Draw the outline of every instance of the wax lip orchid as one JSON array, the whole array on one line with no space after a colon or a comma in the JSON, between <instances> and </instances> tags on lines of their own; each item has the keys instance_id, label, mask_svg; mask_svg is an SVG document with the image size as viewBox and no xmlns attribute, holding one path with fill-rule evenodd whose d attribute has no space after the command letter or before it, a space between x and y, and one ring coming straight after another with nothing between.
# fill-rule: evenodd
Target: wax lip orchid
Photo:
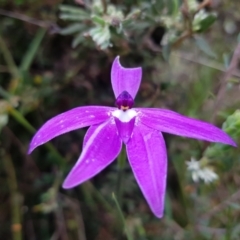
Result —
<instances>
[{"instance_id":1,"label":"wax lip orchid","mask_svg":"<svg viewBox=\"0 0 240 240\"><path fill-rule=\"evenodd\" d=\"M120 152L122 147L122 143L126 144L127 157L135 177L152 211L157 217L161 218L163 214L167 171L167 155L165 143L162 132L213 142L217 142L236 146L235 142L224 132L220 129L208 123L190 118L169 110L152 108L133 108L134 100L140 85L142 74L141 68L123 68L117 56L113 63L111 73L111 80L117 107L91 106L78 107L56 116L45 123L38 131L33 138L30 144L29 153L31 153L35 148L64 133L77 129L90 126L84 138L82 152L77 162L68 175L63 184L63 188L71 188L86 181L101 171L116 159Z\"/></svg>"}]
</instances>

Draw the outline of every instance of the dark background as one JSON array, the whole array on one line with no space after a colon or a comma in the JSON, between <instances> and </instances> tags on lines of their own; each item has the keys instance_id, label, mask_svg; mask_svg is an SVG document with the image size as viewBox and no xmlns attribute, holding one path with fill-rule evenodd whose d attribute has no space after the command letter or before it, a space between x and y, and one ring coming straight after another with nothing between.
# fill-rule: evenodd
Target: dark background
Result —
<instances>
[{"instance_id":1,"label":"dark background","mask_svg":"<svg viewBox=\"0 0 240 240\"><path fill-rule=\"evenodd\" d=\"M239 67L240 49L240 2L236 0L229 1L163 0L150 1L146 0L85 1L37 0L0 0L0 239L27 240L52 240L56 239L69 240L155 239L177 240L186 239L198 239L237 240L240 236L240 176L239 148L235 148L164 134L167 145L169 163L165 213L163 219L157 219L151 212L138 187L128 163L123 172L119 169L117 161L90 181L70 190L62 189L61 184L82 151L82 139L87 129L82 129L63 135L40 147L30 155L26 155L29 143L35 132L45 121L58 114L77 106L94 105L113 106L115 101L110 82L110 72L113 59L120 54L122 65L126 67L143 66L143 77L141 86L135 101L135 106L167 108L189 116L207 121L221 127L238 142L240 138L239 87L240 71ZM194 182L186 164L192 157L199 161L202 168L208 168L218 174L218 180L207 184L202 180ZM117 190L119 174L123 174L121 182L123 189L120 204L121 212L117 207L112 196ZM124 222L130 232L127 237L124 232ZM122 221L119 211L125 216ZM61 7L61 3L72 7Z\"/></svg>"}]
</instances>

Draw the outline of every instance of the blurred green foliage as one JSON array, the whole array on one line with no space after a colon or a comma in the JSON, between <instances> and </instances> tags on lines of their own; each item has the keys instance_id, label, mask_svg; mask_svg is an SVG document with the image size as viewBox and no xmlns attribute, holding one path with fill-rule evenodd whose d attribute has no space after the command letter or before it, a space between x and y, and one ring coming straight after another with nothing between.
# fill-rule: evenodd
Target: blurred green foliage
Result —
<instances>
[{"instance_id":1,"label":"blurred green foliage","mask_svg":"<svg viewBox=\"0 0 240 240\"><path fill-rule=\"evenodd\" d=\"M0 5L0 182L0 239L26 240L71 239L109 240L116 239L157 239L174 240L197 239L238 240L240 236L240 198L239 185L240 161L239 149L219 144L213 144L172 136L165 134L169 157L168 186L166 199L165 216L160 220L155 218L149 209L137 185L127 162L123 170L115 163L91 180L71 190L66 191L61 188L62 181L73 165L81 152L82 140L86 130L80 130L66 134L39 148L30 156L26 154L29 143L36 129L53 116L77 106L88 105L114 105L114 99L110 82L110 70L111 64L116 55L120 55L122 64L127 67L143 66L143 79L136 101L136 106L167 108L175 110L189 116L208 121L220 126L240 144L239 80L240 76L239 63L239 13L240 5L239 1L197 0L129 0L123 1L111 0L63 0L15 0L7 1L1 0ZM195 182L185 163L194 157L198 162L200 167L209 169L218 175L218 180L208 184L203 181Z\"/></svg>"},{"instance_id":2,"label":"blurred green foliage","mask_svg":"<svg viewBox=\"0 0 240 240\"><path fill-rule=\"evenodd\" d=\"M167 45L176 44L180 37L186 35L190 35L196 32L205 32L215 21L217 16L215 12L208 12L203 8L199 9L199 4L194 0L189 0L185 9L187 16L185 16L181 10L180 0L162 1L152 1L151 4L142 0L135 6L128 7L123 5L119 6L111 4L107 4L107 2L99 0L95 0L90 4L86 6L86 10L79 6L60 5L60 19L72 22L67 28L62 29L61 34L66 35L75 35L71 46L75 47L81 43L84 44L90 36L100 49L104 49L120 44L117 42L124 40L131 43L133 38L137 36L143 36L144 33L150 29L161 25L165 30L164 39L159 39L158 44Z\"/></svg>"}]
</instances>

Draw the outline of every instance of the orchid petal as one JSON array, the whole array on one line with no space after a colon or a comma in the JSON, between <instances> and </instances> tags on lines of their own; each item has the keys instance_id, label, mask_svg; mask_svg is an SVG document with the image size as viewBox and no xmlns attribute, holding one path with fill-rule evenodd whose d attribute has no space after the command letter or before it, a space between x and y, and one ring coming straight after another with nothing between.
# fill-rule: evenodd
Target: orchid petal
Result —
<instances>
[{"instance_id":1,"label":"orchid petal","mask_svg":"<svg viewBox=\"0 0 240 240\"><path fill-rule=\"evenodd\" d=\"M34 136L30 144L28 153L30 153L38 146L43 144L47 142L55 137L73 130L85 127L91 125L100 123L105 121L109 119L110 112L116 109L114 108L98 106L87 106L85 107L78 107L61 114L60 114L46 122L37 132Z\"/></svg>"},{"instance_id":2,"label":"orchid petal","mask_svg":"<svg viewBox=\"0 0 240 240\"><path fill-rule=\"evenodd\" d=\"M166 184L167 168L167 156L165 143L161 132L152 129L140 124L133 129L133 135L131 139L127 145L127 153L129 161L136 179L152 211L156 216L160 218L163 216L164 206L164 201Z\"/></svg>"},{"instance_id":3,"label":"orchid petal","mask_svg":"<svg viewBox=\"0 0 240 240\"><path fill-rule=\"evenodd\" d=\"M116 128L117 126L119 136L125 144L127 144L130 138L131 138L135 123L135 117L133 118L128 122L123 122L121 121L117 118L115 118Z\"/></svg>"},{"instance_id":4,"label":"orchid petal","mask_svg":"<svg viewBox=\"0 0 240 240\"><path fill-rule=\"evenodd\" d=\"M121 150L122 143L118 135L117 136L117 131L115 123L112 118L110 120L101 124L90 127L87 134L87 138L85 140L85 144L82 153L77 162L71 171L68 175L63 184L63 188L71 188L79 184L80 184L89 179L101 171L111 163L115 160L115 159L119 154Z\"/></svg>"},{"instance_id":5,"label":"orchid petal","mask_svg":"<svg viewBox=\"0 0 240 240\"><path fill-rule=\"evenodd\" d=\"M94 133L95 131L102 123L100 124L98 124L90 126L87 131L84 137L83 142L83 148L86 146L87 142Z\"/></svg>"},{"instance_id":6,"label":"orchid petal","mask_svg":"<svg viewBox=\"0 0 240 240\"><path fill-rule=\"evenodd\" d=\"M169 133L185 137L195 138L197 139L204 140L212 142L217 142L231 145L236 146L236 144L225 132L211 124L198 120L188 117L184 116L180 114L169 110L161 109L142 109L134 109L140 112L139 117L139 121L147 126L160 131Z\"/></svg>"},{"instance_id":7,"label":"orchid petal","mask_svg":"<svg viewBox=\"0 0 240 240\"><path fill-rule=\"evenodd\" d=\"M112 86L116 99L123 91L127 91L131 96L134 99L136 95L139 88L142 76L142 71L141 67L135 68L126 68L122 67L119 60L119 56L117 57L116 57L113 63L111 73L111 78Z\"/></svg>"}]
</instances>

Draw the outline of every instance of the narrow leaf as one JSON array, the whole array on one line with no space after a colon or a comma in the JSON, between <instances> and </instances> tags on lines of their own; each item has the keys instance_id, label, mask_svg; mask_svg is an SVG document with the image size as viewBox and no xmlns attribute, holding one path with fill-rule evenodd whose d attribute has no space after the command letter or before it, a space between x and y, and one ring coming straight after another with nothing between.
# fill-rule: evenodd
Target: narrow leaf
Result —
<instances>
[{"instance_id":1,"label":"narrow leaf","mask_svg":"<svg viewBox=\"0 0 240 240\"><path fill-rule=\"evenodd\" d=\"M73 24L72 24L65 28L60 31L60 34L65 35L70 35L75 33L78 32L82 31L85 27L85 26L79 23L75 23Z\"/></svg>"},{"instance_id":2,"label":"narrow leaf","mask_svg":"<svg viewBox=\"0 0 240 240\"><path fill-rule=\"evenodd\" d=\"M217 57L213 50L212 49L209 45L207 41L203 38L199 36L196 37L195 35L195 40L196 44L199 48L201 50L206 54L211 57L215 58Z\"/></svg>"},{"instance_id":3,"label":"narrow leaf","mask_svg":"<svg viewBox=\"0 0 240 240\"><path fill-rule=\"evenodd\" d=\"M84 10L78 7L76 7L65 5L60 5L59 9L63 12L70 14L81 15L85 15L87 17L89 16L87 12Z\"/></svg>"},{"instance_id":4,"label":"narrow leaf","mask_svg":"<svg viewBox=\"0 0 240 240\"><path fill-rule=\"evenodd\" d=\"M42 28L40 28L35 37L31 43L27 51L24 56L20 66L20 70L23 71L28 71L35 57L40 45L47 30Z\"/></svg>"},{"instance_id":5,"label":"narrow leaf","mask_svg":"<svg viewBox=\"0 0 240 240\"><path fill-rule=\"evenodd\" d=\"M85 20L89 18L89 16L77 14L69 14L63 13L65 14L60 14L59 17L60 19L72 21L80 21Z\"/></svg>"}]
</instances>

